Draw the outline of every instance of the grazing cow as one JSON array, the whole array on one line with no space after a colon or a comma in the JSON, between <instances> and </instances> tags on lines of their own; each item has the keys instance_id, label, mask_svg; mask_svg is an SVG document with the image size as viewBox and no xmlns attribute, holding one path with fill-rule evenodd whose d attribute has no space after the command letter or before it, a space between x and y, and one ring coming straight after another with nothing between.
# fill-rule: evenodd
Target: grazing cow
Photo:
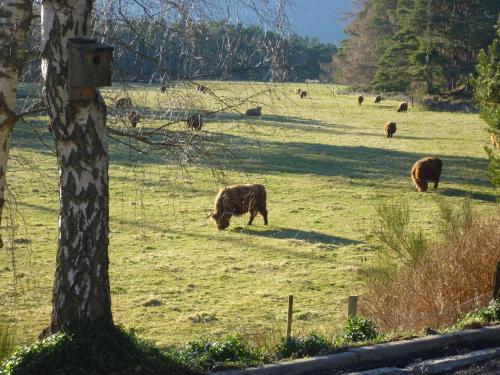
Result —
<instances>
[{"instance_id":1,"label":"grazing cow","mask_svg":"<svg viewBox=\"0 0 500 375\"><path fill-rule=\"evenodd\" d=\"M295 90L295 94L300 95L302 90L301 88L296 88Z\"/></svg>"},{"instance_id":2,"label":"grazing cow","mask_svg":"<svg viewBox=\"0 0 500 375\"><path fill-rule=\"evenodd\" d=\"M399 108L398 106L397 112L407 112L408 110L408 103L406 102L402 102L401 104L400 102Z\"/></svg>"},{"instance_id":3,"label":"grazing cow","mask_svg":"<svg viewBox=\"0 0 500 375\"><path fill-rule=\"evenodd\" d=\"M162 85L160 89L161 93L165 93L166 91L166 86L164 85Z\"/></svg>"},{"instance_id":4,"label":"grazing cow","mask_svg":"<svg viewBox=\"0 0 500 375\"><path fill-rule=\"evenodd\" d=\"M364 97L361 95L359 95L358 98L358 105L361 105L364 100Z\"/></svg>"},{"instance_id":5,"label":"grazing cow","mask_svg":"<svg viewBox=\"0 0 500 375\"><path fill-rule=\"evenodd\" d=\"M305 98L308 94L309 93L305 90L301 90L300 95L299 93L300 97L301 98Z\"/></svg>"},{"instance_id":6,"label":"grazing cow","mask_svg":"<svg viewBox=\"0 0 500 375\"><path fill-rule=\"evenodd\" d=\"M206 87L202 85L197 85L197 92L200 93L205 93L206 89Z\"/></svg>"},{"instance_id":7,"label":"grazing cow","mask_svg":"<svg viewBox=\"0 0 500 375\"><path fill-rule=\"evenodd\" d=\"M120 98L116 101L115 106L118 109L124 109L131 108L132 106L132 99L129 97L124 97Z\"/></svg>"},{"instance_id":8,"label":"grazing cow","mask_svg":"<svg viewBox=\"0 0 500 375\"><path fill-rule=\"evenodd\" d=\"M396 123L394 122L387 122L384 128L387 138L392 138L394 133L396 132Z\"/></svg>"},{"instance_id":9,"label":"grazing cow","mask_svg":"<svg viewBox=\"0 0 500 375\"><path fill-rule=\"evenodd\" d=\"M265 225L268 224L266 204L266 190L264 186L259 184L248 184L246 185L238 185L228 186L220 189L215 200L214 211L207 217L212 217L215 221L219 230L225 230L230 224L230 220L233 215L239 216L248 212L251 214L247 225L251 225L258 212L263 216Z\"/></svg>"},{"instance_id":10,"label":"grazing cow","mask_svg":"<svg viewBox=\"0 0 500 375\"><path fill-rule=\"evenodd\" d=\"M245 114L248 116L259 116L261 115L261 111L262 107L258 107L254 108L251 108L247 110L246 110Z\"/></svg>"},{"instance_id":11,"label":"grazing cow","mask_svg":"<svg viewBox=\"0 0 500 375\"><path fill-rule=\"evenodd\" d=\"M493 148L499 148L500 150L500 143L496 135L497 134L491 134L490 140L491 138L491 143L493 144Z\"/></svg>"},{"instance_id":12,"label":"grazing cow","mask_svg":"<svg viewBox=\"0 0 500 375\"><path fill-rule=\"evenodd\" d=\"M202 119L200 114L195 114L191 115L186 119L187 129L200 131L203 125Z\"/></svg>"},{"instance_id":13,"label":"grazing cow","mask_svg":"<svg viewBox=\"0 0 500 375\"><path fill-rule=\"evenodd\" d=\"M374 103L380 103L382 100L382 96L378 95L375 97Z\"/></svg>"},{"instance_id":14,"label":"grazing cow","mask_svg":"<svg viewBox=\"0 0 500 375\"><path fill-rule=\"evenodd\" d=\"M411 170L411 177L416 186L416 190L420 192L425 192L428 188L428 181L434 182L434 190L438 187L439 182L443 163L440 159L436 158L428 157L420 160L416 162L413 166Z\"/></svg>"},{"instance_id":15,"label":"grazing cow","mask_svg":"<svg viewBox=\"0 0 500 375\"><path fill-rule=\"evenodd\" d=\"M128 118L130 122L132 127L135 128L137 125L140 119L140 115L135 111L130 111L128 114Z\"/></svg>"}]
</instances>

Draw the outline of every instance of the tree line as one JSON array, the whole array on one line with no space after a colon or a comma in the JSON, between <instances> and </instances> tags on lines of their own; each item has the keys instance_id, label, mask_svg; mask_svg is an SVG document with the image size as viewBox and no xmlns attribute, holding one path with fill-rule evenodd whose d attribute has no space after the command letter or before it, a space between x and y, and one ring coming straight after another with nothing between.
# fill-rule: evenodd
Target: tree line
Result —
<instances>
[{"instance_id":1,"label":"tree line","mask_svg":"<svg viewBox=\"0 0 500 375\"><path fill-rule=\"evenodd\" d=\"M307 79L329 79L327 70L321 66L330 63L332 55L336 52L336 46L328 43L321 43L318 39L305 37L295 34L283 37L272 31L264 31L261 26L237 24L212 21L186 25L182 24L170 26L176 28L187 27L191 29L176 33L169 40L168 46L161 51L161 61L165 69L159 69L157 59L148 61L142 60L138 65L138 56L157 56L159 46L165 33L162 27L152 23L148 17L123 22L115 21L113 38L108 38L107 42L115 47L114 62L115 70L127 81L157 82L190 78L203 79L269 81L276 64L270 57L275 46L282 46L284 58L279 67L284 71L283 80L290 81L303 81ZM131 50L130 46L137 37L137 30L145 30L142 42L136 46L136 50ZM190 37L187 45L185 37L187 33Z\"/></svg>"},{"instance_id":2,"label":"tree line","mask_svg":"<svg viewBox=\"0 0 500 375\"><path fill-rule=\"evenodd\" d=\"M467 83L469 75L474 72L479 51L490 45L495 36L495 27L500 11L500 1L493 0L353 0L358 10L345 30L348 36L341 44L338 52L333 59L335 81L340 83L365 85L377 91L394 92L416 92L438 94Z\"/></svg>"}]
</instances>

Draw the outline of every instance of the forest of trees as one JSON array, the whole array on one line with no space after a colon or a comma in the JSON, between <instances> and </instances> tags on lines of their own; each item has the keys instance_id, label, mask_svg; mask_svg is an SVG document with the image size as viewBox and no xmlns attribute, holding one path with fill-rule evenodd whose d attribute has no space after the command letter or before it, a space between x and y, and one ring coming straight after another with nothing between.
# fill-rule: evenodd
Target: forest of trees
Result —
<instances>
[{"instance_id":1,"label":"forest of trees","mask_svg":"<svg viewBox=\"0 0 500 375\"><path fill-rule=\"evenodd\" d=\"M334 80L338 83L366 85L377 91L440 93L467 83L469 75L474 72L477 56L480 50L486 48L495 37L495 27L500 11L500 1L494 0L354 0L357 11L346 30L348 38L342 42L338 52L333 58Z\"/></svg>"},{"instance_id":2,"label":"forest of trees","mask_svg":"<svg viewBox=\"0 0 500 375\"><path fill-rule=\"evenodd\" d=\"M128 71L128 74L122 75L129 81L154 81L186 79L188 77L198 79L246 80L267 81L271 78L272 67L276 63L268 58L270 51L278 45L283 45L284 55L284 80L291 81L303 81L307 79L329 79L328 72L321 69L324 64L329 65L332 56L336 51L336 45L321 43L318 39L305 37L293 34L288 38L277 41L278 35L271 31L265 32L260 26L245 26L241 24L234 25L223 22L201 22L190 25L190 46L186 49L186 42L177 39L187 33L179 33L177 38L172 38L162 55L162 62L167 68L166 76L158 69L156 60L137 62L141 55L153 56L164 35L164 31L160 26L152 24L149 19L144 18L114 24L116 39L107 42L115 46L115 70L122 73ZM130 50L129 44L136 36L136 32L131 32L131 23L136 30L147 30L143 43L139 47L139 53ZM222 65L220 61L221 57L225 60ZM226 53L222 57L222 50ZM231 53L227 54L228 49Z\"/></svg>"}]
</instances>

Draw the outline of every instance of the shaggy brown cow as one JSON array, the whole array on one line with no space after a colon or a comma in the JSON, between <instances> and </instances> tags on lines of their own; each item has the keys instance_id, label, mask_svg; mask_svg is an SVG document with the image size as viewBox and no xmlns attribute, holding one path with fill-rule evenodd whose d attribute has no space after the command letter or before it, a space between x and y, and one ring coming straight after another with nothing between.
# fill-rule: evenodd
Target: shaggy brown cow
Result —
<instances>
[{"instance_id":1,"label":"shaggy brown cow","mask_svg":"<svg viewBox=\"0 0 500 375\"><path fill-rule=\"evenodd\" d=\"M132 106L132 99L129 97L124 97L120 98L116 101L115 106L118 109L124 109L131 108Z\"/></svg>"},{"instance_id":2,"label":"shaggy brown cow","mask_svg":"<svg viewBox=\"0 0 500 375\"><path fill-rule=\"evenodd\" d=\"M128 118L131 124L131 126L135 128L137 125L140 119L140 115L135 111L130 111L128 114Z\"/></svg>"},{"instance_id":3,"label":"shaggy brown cow","mask_svg":"<svg viewBox=\"0 0 500 375\"><path fill-rule=\"evenodd\" d=\"M200 114L195 114L191 115L186 119L187 129L196 130L201 130L201 129L203 125L202 119Z\"/></svg>"},{"instance_id":4,"label":"shaggy brown cow","mask_svg":"<svg viewBox=\"0 0 500 375\"><path fill-rule=\"evenodd\" d=\"M166 91L166 86L164 85L162 85L160 89L161 93L165 93Z\"/></svg>"},{"instance_id":5,"label":"shaggy brown cow","mask_svg":"<svg viewBox=\"0 0 500 375\"><path fill-rule=\"evenodd\" d=\"M308 94L309 93L305 90L301 90L300 94L300 98L305 98Z\"/></svg>"},{"instance_id":6,"label":"shaggy brown cow","mask_svg":"<svg viewBox=\"0 0 500 375\"><path fill-rule=\"evenodd\" d=\"M302 91L302 89L301 88L297 88L296 90L295 88L295 94L300 95Z\"/></svg>"},{"instance_id":7,"label":"shaggy brown cow","mask_svg":"<svg viewBox=\"0 0 500 375\"><path fill-rule=\"evenodd\" d=\"M382 96L378 95L377 95L374 101L374 103L378 103L382 101Z\"/></svg>"},{"instance_id":8,"label":"shaggy brown cow","mask_svg":"<svg viewBox=\"0 0 500 375\"><path fill-rule=\"evenodd\" d=\"M206 87L202 85L197 85L197 92L201 93L205 93L206 89Z\"/></svg>"},{"instance_id":9,"label":"shaggy brown cow","mask_svg":"<svg viewBox=\"0 0 500 375\"><path fill-rule=\"evenodd\" d=\"M230 220L233 215L239 216L248 212L251 214L247 225L251 225L258 212L263 216L265 225L268 225L268 212L266 208L266 190L264 186L259 184L248 184L246 185L238 185L228 186L220 189L215 200L214 212L208 216L214 219L219 230L225 230L230 224Z\"/></svg>"},{"instance_id":10,"label":"shaggy brown cow","mask_svg":"<svg viewBox=\"0 0 500 375\"><path fill-rule=\"evenodd\" d=\"M364 97L361 95L359 95L358 98L358 105L361 105L364 100Z\"/></svg>"},{"instance_id":11,"label":"shaggy brown cow","mask_svg":"<svg viewBox=\"0 0 500 375\"><path fill-rule=\"evenodd\" d=\"M396 132L396 123L394 122L387 122L384 128L387 138L392 138L394 133Z\"/></svg>"},{"instance_id":12,"label":"shaggy brown cow","mask_svg":"<svg viewBox=\"0 0 500 375\"><path fill-rule=\"evenodd\" d=\"M246 110L245 114L248 116L259 116L261 115L261 111L262 107L258 107L254 108L251 108L247 110Z\"/></svg>"},{"instance_id":13,"label":"shaggy brown cow","mask_svg":"<svg viewBox=\"0 0 500 375\"><path fill-rule=\"evenodd\" d=\"M428 157L420 160L416 162L413 166L411 170L411 177L416 186L416 190L420 192L425 192L428 188L428 181L434 182L434 190L438 187L439 182L443 163L440 159L436 158Z\"/></svg>"},{"instance_id":14,"label":"shaggy brown cow","mask_svg":"<svg viewBox=\"0 0 500 375\"><path fill-rule=\"evenodd\" d=\"M491 138L491 143L493 144L493 148L499 148L500 150L500 143L496 135L497 134L491 134L490 140Z\"/></svg>"},{"instance_id":15,"label":"shaggy brown cow","mask_svg":"<svg viewBox=\"0 0 500 375\"><path fill-rule=\"evenodd\" d=\"M402 102L404 103L400 103L399 108L398 106L397 112L407 112L408 110L408 103L406 102Z\"/></svg>"}]
</instances>

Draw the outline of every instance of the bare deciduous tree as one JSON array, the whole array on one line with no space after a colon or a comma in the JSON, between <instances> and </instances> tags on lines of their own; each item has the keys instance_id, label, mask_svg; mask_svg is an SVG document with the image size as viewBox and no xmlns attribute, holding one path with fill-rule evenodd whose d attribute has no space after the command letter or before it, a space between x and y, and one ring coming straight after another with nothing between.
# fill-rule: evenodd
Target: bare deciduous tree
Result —
<instances>
[{"instance_id":1,"label":"bare deciduous tree","mask_svg":"<svg viewBox=\"0 0 500 375\"><path fill-rule=\"evenodd\" d=\"M11 136L13 128L18 118L15 111L16 95L19 77L23 62L23 45L26 41L30 26L32 17L32 0L0 0L0 224L5 202L6 180L7 167L11 145ZM0 247L4 246L0 235Z\"/></svg>"}]
</instances>

